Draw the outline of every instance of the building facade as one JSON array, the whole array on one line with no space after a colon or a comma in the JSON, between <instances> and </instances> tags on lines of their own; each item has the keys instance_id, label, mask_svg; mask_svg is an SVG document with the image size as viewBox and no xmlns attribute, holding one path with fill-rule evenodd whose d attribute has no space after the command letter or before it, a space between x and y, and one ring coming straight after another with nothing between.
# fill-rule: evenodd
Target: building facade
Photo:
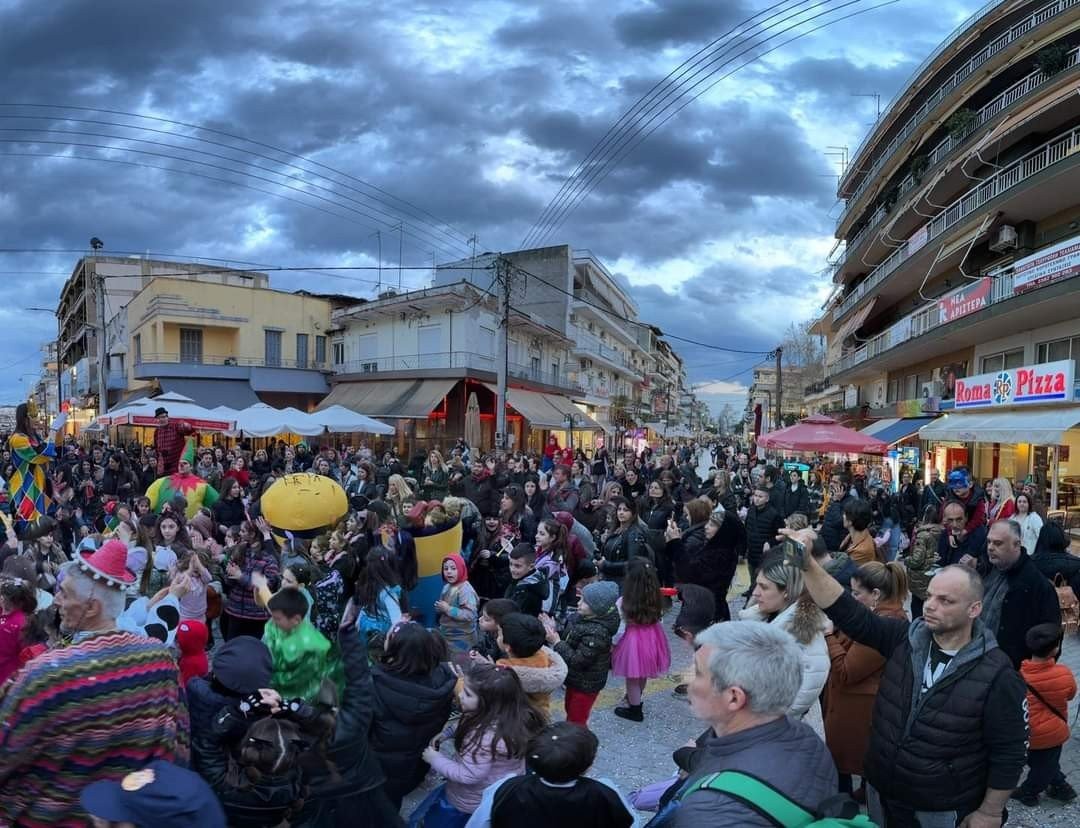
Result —
<instances>
[{"instance_id":1,"label":"building facade","mask_svg":"<svg viewBox=\"0 0 1080 828\"><path fill-rule=\"evenodd\" d=\"M997 375L1002 388L1016 381L1015 371L1073 360L1072 343L1080 331L1080 203L1080 99L1077 95L1080 2L1060 1L986 4L925 60L854 153L838 188L845 207L836 226L842 244L831 264L837 294L817 326L828 339L826 377L821 392L834 404L841 388L845 409L859 408L877 420L892 420L888 434L910 463L925 471L968 463L978 478L1038 479L1046 498L1064 501L1069 478L1080 471L1078 433L1069 426L1055 431L1025 432L1023 422L1058 411L1068 421L1078 409L1071 384L1066 400L1043 400L1033 409L1014 395L998 394L992 408L1000 427L976 426L971 413L955 399L958 387L975 375ZM950 410L949 426L937 415Z\"/></svg>"},{"instance_id":2,"label":"building facade","mask_svg":"<svg viewBox=\"0 0 1080 828\"><path fill-rule=\"evenodd\" d=\"M241 287L264 288L270 286L266 274L222 268L208 264L101 255L80 258L62 289L57 309L58 335L56 346L62 401L72 417L89 422L100 407L103 387L107 404L120 401L127 387L128 354L127 307L131 300L157 277L168 276L209 284L225 284Z\"/></svg>"},{"instance_id":3,"label":"building facade","mask_svg":"<svg viewBox=\"0 0 1080 828\"><path fill-rule=\"evenodd\" d=\"M291 406L310 411L329 391L331 309L335 301L319 295L271 290L266 283L247 285L196 281L185 278L152 277L127 303L123 310L127 339L122 361L115 357L110 375L128 398L161 392L179 393L209 407L221 405L240 409L262 401L276 407Z\"/></svg>"}]
</instances>

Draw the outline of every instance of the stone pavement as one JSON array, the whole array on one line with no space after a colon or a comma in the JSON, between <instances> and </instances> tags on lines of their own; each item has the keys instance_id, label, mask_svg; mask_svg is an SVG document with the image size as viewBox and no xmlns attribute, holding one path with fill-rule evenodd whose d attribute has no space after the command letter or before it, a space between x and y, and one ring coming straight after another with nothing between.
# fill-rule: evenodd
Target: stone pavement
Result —
<instances>
[{"instance_id":1,"label":"stone pavement","mask_svg":"<svg viewBox=\"0 0 1080 828\"><path fill-rule=\"evenodd\" d=\"M704 728L691 714L688 702L673 696L672 690L692 669L692 656L689 646L674 637L670 629L675 613L670 611L664 621L673 660L669 676L648 682L644 702L645 722L635 723L617 718L612 712L623 696L622 682L612 676L598 699L588 724L600 739L600 751L590 775L609 778L625 793L652 782L671 776L675 771L670 755L676 748L700 734ZM1009 825L1024 828L1047 828L1061 826L1080 826L1080 801L1064 805L1045 799L1037 808L1029 808L1011 800ZM1062 769L1074 787L1080 788L1080 729L1076 729L1062 752ZM1065 641L1063 661L1080 676L1080 637L1072 636ZM746 588L748 578L745 565L741 565L730 594L733 615L744 602L736 596ZM403 813L406 817L438 781L430 774L421 789L405 800ZM552 698L552 718L564 718L561 692ZM1080 699L1074 699L1070 706L1070 722L1080 715ZM637 825L644 825L652 814L641 813Z\"/></svg>"}]
</instances>

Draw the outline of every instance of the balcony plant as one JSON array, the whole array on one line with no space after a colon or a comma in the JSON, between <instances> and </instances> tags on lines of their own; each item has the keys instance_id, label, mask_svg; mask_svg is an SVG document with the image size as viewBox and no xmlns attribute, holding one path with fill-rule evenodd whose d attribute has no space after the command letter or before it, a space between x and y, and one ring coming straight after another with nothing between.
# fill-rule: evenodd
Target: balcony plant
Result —
<instances>
[{"instance_id":1,"label":"balcony plant","mask_svg":"<svg viewBox=\"0 0 1080 828\"><path fill-rule=\"evenodd\" d=\"M945 122L945 128L954 140L961 138L967 135L974 126L978 116L976 112L966 107L962 107L953 112Z\"/></svg>"},{"instance_id":2,"label":"balcony plant","mask_svg":"<svg viewBox=\"0 0 1080 828\"><path fill-rule=\"evenodd\" d=\"M1036 54L1035 65L1048 78L1065 69L1068 61L1069 47L1065 44L1054 44L1041 50Z\"/></svg>"},{"instance_id":3,"label":"balcony plant","mask_svg":"<svg viewBox=\"0 0 1080 828\"><path fill-rule=\"evenodd\" d=\"M910 173L914 184L918 185L922 180L923 175L929 166L929 157L923 153L912 158L910 168Z\"/></svg>"}]
</instances>

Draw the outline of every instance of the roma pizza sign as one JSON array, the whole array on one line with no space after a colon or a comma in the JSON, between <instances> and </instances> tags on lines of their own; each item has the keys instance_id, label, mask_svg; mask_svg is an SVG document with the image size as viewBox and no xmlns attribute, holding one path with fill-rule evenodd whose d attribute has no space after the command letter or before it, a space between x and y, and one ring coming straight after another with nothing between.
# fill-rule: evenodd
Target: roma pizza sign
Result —
<instances>
[{"instance_id":1,"label":"roma pizza sign","mask_svg":"<svg viewBox=\"0 0 1080 828\"><path fill-rule=\"evenodd\" d=\"M954 408L959 409L1072 401L1073 395L1075 363L1071 360L1060 361L993 372L956 380Z\"/></svg>"}]
</instances>

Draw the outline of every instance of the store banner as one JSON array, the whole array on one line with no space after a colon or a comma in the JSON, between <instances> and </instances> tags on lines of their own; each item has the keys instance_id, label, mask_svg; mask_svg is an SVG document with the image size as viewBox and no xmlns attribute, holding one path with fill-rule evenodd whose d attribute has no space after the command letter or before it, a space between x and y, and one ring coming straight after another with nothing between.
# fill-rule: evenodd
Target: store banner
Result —
<instances>
[{"instance_id":1,"label":"store banner","mask_svg":"<svg viewBox=\"0 0 1080 828\"><path fill-rule=\"evenodd\" d=\"M989 277L983 277L939 299L938 304L940 316L940 324L944 324L982 310L989 306L993 280Z\"/></svg>"},{"instance_id":2,"label":"store banner","mask_svg":"<svg viewBox=\"0 0 1080 828\"><path fill-rule=\"evenodd\" d=\"M956 380L955 395L955 409L962 409L1068 401L1073 399L1075 363L1072 359L993 372Z\"/></svg>"},{"instance_id":3,"label":"store banner","mask_svg":"<svg viewBox=\"0 0 1080 828\"><path fill-rule=\"evenodd\" d=\"M1019 260L1013 265L1013 290L1016 295L1036 288L1080 274L1080 237L1072 237Z\"/></svg>"}]
</instances>

